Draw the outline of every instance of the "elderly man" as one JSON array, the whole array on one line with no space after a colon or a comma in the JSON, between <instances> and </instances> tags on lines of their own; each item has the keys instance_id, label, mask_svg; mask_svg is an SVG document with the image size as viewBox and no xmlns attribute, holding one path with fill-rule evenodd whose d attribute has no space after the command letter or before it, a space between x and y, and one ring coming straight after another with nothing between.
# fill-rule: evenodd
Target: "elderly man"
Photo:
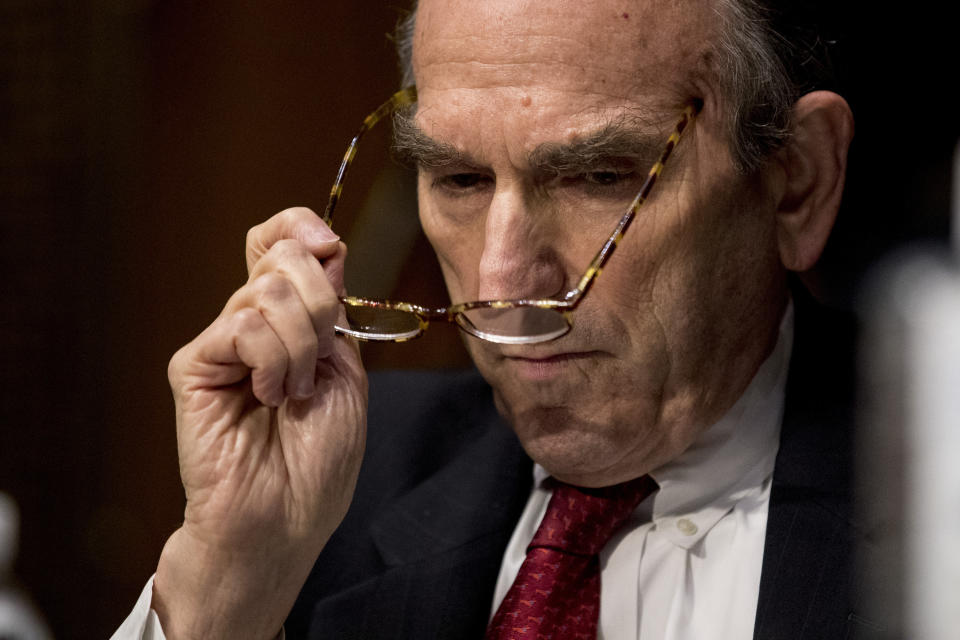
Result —
<instances>
[{"instance_id":1,"label":"elderly man","mask_svg":"<svg viewBox=\"0 0 960 640\"><path fill-rule=\"evenodd\" d=\"M850 581L844 397L843 338L788 277L812 267L824 247L839 206L853 121L842 97L798 85L794 61L754 0L550 2L422 0L401 41L416 88L416 105L398 112L397 145L417 165L420 221L439 258L452 302L497 301L444 311L470 334L465 341L480 374L375 376L370 392L351 332L364 335L362 301L341 302L344 246L318 215L304 209L288 209L250 231L247 241L248 278L210 327L173 357L169 375L177 404L181 476L188 496L184 524L166 543L154 578L124 629L159 623L168 638L274 638L283 627L288 637L486 637L723 638L841 638L862 630ZM616 252L590 263L608 237ZM569 529L581 518L589 532Z\"/></svg>"}]
</instances>

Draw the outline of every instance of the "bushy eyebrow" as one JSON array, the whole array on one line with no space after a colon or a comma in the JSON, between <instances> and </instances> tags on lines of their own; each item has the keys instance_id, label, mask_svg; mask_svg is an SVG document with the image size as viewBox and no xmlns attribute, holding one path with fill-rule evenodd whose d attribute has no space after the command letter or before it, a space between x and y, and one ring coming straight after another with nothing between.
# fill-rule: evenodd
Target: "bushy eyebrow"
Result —
<instances>
[{"instance_id":1,"label":"bushy eyebrow","mask_svg":"<svg viewBox=\"0 0 960 640\"><path fill-rule=\"evenodd\" d=\"M415 122L413 109L406 109L395 112L392 150L396 158L405 164L421 167L435 168L456 165L476 165L451 144L436 140L427 135Z\"/></svg>"},{"instance_id":2,"label":"bushy eyebrow","mask_svg":"<svg viewBox=\"0 0 960 640\"><path fill-rule=\"evenodd\" d=\"M662 144L661 135L652 132L650 127L632 119L622 118L584 136L575 139L568 143L543 143L530 154L529 165L542 173L561 174L576 174L594 171L614 161L624 161L653 162Z\"/></svg>"},{"instance_id":3,"label":"bushy eyebrow","mask_svg":"<svg viewBox=\"0 0 960 640\"><path fill-rule=\"evenodd\" d=\"M623 161L654 162L662 144L660 132L653 132L648 121L630 117L623 117L568 143L553 142L541 144L532 151L528 159L529 165L534 171L553 174L574 174L592 171L613 161ZM394 129L393 152L399 160L410 165L428 168L439 168L458 165L481 167L482 163L448 143L431 138L415 122L412 110L398 111L394 117Z\"/></svg>"}]
</instances>

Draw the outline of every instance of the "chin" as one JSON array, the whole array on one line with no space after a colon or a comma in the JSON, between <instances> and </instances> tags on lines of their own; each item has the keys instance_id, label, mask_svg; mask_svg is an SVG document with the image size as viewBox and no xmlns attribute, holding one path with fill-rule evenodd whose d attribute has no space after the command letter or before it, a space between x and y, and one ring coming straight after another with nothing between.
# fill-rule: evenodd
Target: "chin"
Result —
<instances>
[{"instance_id":1,"label":"chin","mask_svg":"<svg viewBox=\"0 0 960 640\"><path fill-rule=\"evenodd\" d=\"M497 406L500 412L513 428L527 454L551 474L561 480L583 486L602 486L619 482L616 476L630 473L625 467L624 455L630 451L635 430L628 434L611 428L609 423L604 421L594 422L587 421L567 407L529 407L519 410L505 403L500 395L496 394Z\"/></svg>"}]
</instances>

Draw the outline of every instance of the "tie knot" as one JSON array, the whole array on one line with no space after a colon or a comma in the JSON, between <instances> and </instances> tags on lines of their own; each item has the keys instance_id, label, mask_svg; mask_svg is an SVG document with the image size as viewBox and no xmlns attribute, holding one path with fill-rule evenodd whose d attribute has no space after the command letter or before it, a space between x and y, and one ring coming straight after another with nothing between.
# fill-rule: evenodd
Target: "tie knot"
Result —
<instances>
[{"instance_id":1,"label":"tie knot","mask_svg":"<svg viewBox=\"0 0 960 640\"><path fill-rule=\"evenodd\" d=\"M657 483L647 475L628 482L604 488L581 488L550 479L554 490L544 517L529 547L542 547L558 549L580 555L593 555L599 552L613 535L624 523L640 502L657 489Z\"/></svg>"}]
</instances>

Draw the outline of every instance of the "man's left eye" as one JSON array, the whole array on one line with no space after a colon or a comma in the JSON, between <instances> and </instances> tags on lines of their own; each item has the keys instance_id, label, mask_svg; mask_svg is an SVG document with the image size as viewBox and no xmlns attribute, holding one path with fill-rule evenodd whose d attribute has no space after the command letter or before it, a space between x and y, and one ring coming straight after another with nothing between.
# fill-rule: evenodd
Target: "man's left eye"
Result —
<instances>
[{"instance_id":1,"label":"man's left eye","mask_svg":"<svg viewBox=\"0 0 960 640\"><path fill-rule=\"evenodd\" d=\"M592 170L583 170L579 172L559 176L559 181L555 185L570 193L575 193L592 198L609 198L620 199L633 193L629 193L637 187L637 180L640 175L633 166L607 166Z\"/></svg>"},{"instance_id":2,"label":"man's left eye","mask_svg":"<svg viewBox=\"0 0 960 640\"><path fill-rule=\"evenodd\" d=\"M600 186L614 186L630 176L631 172L624 172L613 170L604 170L591 172L584 175L585 180L592 184Z\"/></svg>"}]
</instances>

